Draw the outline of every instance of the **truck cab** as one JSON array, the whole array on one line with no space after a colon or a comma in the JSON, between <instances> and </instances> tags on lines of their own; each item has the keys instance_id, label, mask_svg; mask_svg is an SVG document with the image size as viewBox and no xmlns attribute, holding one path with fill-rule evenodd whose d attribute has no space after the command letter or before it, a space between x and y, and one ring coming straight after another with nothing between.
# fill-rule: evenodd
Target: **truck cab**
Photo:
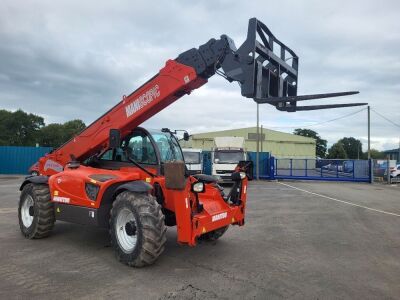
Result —
<instances>
[{"instance_id":1,"label":"truck cab","mask_svg":"<svg viewBox=\"0 0 400 300\"><path fill-rule=\"evenodd\" d=\"M199 174L201 174L203 169L203 164L202 149L187 148L183 148L182 150L184 158L185 163L190 175Z\"/></svg>"},{"instance_id":2,"label":"truck cab","mask_svg":"<svg viewBox=\"0 0 400 300\"><path fill-rule=\"evenodd\" d=\"M240 161L247 161L247 153L244 147L244 137L214 137L214 146L213 150L211 154L212 168L212 175L217 176L223 181L229 182L231 179L231 175Z\"/></svg>"}]
</instances>

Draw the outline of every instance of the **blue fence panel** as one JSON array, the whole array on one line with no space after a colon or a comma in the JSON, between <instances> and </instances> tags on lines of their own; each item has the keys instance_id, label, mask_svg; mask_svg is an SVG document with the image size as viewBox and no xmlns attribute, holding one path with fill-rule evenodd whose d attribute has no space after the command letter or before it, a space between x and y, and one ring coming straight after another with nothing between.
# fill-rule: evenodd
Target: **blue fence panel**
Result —
<instances>
[{"instance_id":1,"label":"blue fence panel","mask_svg":"<svg viewBox=\"0 0 400 300\"><path fill-rule=\"evenodd\" d=\"M202 151L203 157L203 174L211 175L211 151L204 151L204 150Z\"/></svg>"},{"instance_id":2,"label":"blue fence panel","mask_svg":"<svg viewBox=\"0 0 400 300\"><path fill-rule=\"evenodd\" d=\"M270 164L269 165L270 157L270 153L268 152L260 152L259 155L259 174L260 178L266 178L270 176L270 170L269 172ZM253 162L254 166L253 171L253 178L256 178L256 157L257 153L255 152L248 152L249 159Z\"/></svg>"},{"instance_id":3,"label":"blue fence panel","mask_svg":"<svg viewBox=\"0 0 400 300\"><path fill-rule=\"evenodd\" d=\"M274 165L274 173L271 174L271 178L282 179L316 180L335 181L371 182L371 174L370 170L371 166L370 161L366 160L350 160L328 159L302 159L280 158L271 160Z\"/></svg>"},{"instance_id":4,"label":"blue fence panel","mask_svg":"<svg viewBox=\"0 0 400 300\"><path fill-rule=\"evenodd\" d=\"M27 174L30 166L37 162L39 158L43 156L53 149L50 147L30 147L8 146L0 146L0 174Z\"/></svg>"}]
</instances>

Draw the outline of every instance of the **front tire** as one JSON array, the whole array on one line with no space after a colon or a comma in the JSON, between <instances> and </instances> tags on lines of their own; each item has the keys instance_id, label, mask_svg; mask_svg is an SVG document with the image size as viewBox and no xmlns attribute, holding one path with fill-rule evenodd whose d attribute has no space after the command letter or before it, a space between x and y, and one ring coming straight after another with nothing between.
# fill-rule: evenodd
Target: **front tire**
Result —
<instances>
[{"instance_id":1,"label":"front tire","mask_svg":"<svg viewBox=\"0 0 400 300\"><path fill-rule=\"evenodd\" d=\"M110 216L110 229L111 243L115 251L118 260L132 267L141 267L153 264L164 250L166 239L166 227L164 223L164 216L161 210L161 207L153 196L147 194L124 191L118 195L113 204Z\"/></svg>"},{"instance_id":2,"label":"front tire","mask_svg":"<svg viewBox=\"0 0 400 300\"><path fill-rule=\"evenodd\" d=\"M47 185L30 183L30 184L25 185L21 193L18 210L19 225L22 233L27 239L37 239L47 237L51 232L54 226L55 221L54 210L54 206L51 201L49 189Z\"/></svg>"}]
</instances>

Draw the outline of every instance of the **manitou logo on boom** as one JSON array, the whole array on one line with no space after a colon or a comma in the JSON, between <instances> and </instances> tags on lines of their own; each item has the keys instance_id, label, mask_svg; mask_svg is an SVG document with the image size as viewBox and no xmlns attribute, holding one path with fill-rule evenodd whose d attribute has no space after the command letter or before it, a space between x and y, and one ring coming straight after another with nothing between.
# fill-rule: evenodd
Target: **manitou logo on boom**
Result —
<instances>
[{"instance_id":1,"label":"manitou logo on boom","mask_svg":"<svg viewBox=\"0 0 400 300\"><path fill-rule=\"evenodd\" d=\"M159 86L156 83L156 85L147 91L136 99L130 104L125 107L127 118L128 118L136 112L144 107L160 96Z\"/></svg>"}]
</instances>

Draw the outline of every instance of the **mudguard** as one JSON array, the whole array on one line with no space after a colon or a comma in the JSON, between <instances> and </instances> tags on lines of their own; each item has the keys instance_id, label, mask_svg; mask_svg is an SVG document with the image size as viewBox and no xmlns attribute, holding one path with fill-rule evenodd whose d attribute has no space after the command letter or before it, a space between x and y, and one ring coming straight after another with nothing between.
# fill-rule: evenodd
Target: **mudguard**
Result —
<instances>
[{"instance_id":1,"label":"mudguard","mask_svg":"<svg viewBox=\"0 0 400 300\"><path fill-rule=\"evenodd\" d=\"M126 190L133 192L140 193L146 193L153 189L153 186L150 184L146 182L139 180L136 181L125 183L121 185L115 190L115 194L118 194L123 191Z\"/></svg>"},{"instance_id":2,"label":"mudguard","mask_svg":"<svg viewBox=\"0 0 400 300\"><path fill-rule=\"evenodd\" d=\"M48 176L27 176L24 181L21 185L19 190L22 191L25 185L29 183L42 184L48 184Z\"/></svg>"}]
</instances>

